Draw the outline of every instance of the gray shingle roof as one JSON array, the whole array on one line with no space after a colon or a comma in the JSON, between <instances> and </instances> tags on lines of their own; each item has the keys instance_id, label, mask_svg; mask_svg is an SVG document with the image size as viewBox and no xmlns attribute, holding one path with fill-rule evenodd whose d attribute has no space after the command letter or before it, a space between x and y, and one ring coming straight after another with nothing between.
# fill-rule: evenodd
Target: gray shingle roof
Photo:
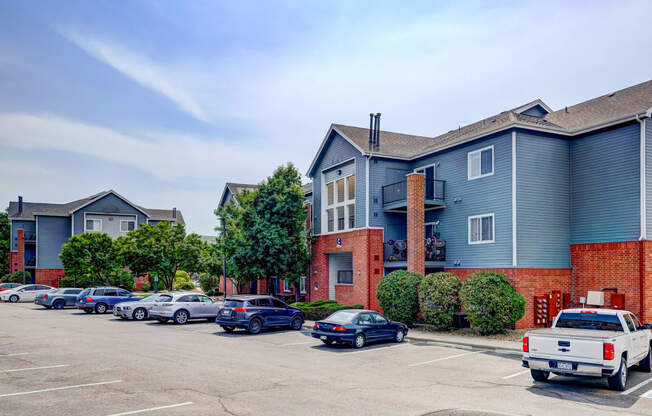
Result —
<instances>
[{"instance_id":1,"label":"gray shingle roof","mask_svg":"<svg viewBox=\"0 0 652 416\"><path fill-rule=\"evenodd\" d=\"M303 191L305 195L311 194L313 191L313 183L311 182L307 183L302 185L302 191Z\"/></svg>"},{"instance_id":2,"label":"gray shingle roof","mask_svg":"<svg viewBox=\"0 0 652 416\"><path fill-rule=\"evenodd\" d=\"M253 184L231 183L226 183L226 185L229 189L230 191L233 195L237 195L241 193L245 190L255 190L257 189L261 186L257 184Z\"/></svg>"}]
</instances>

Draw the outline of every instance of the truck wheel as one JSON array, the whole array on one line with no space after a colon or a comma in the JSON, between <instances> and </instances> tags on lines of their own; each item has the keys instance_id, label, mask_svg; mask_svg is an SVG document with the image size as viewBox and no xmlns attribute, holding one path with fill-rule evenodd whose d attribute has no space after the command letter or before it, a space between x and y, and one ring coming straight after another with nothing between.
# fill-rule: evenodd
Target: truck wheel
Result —
<instances>
[{"instance_id":1,"label":"truck wheel","mask_svg":"<svg viewBox=\"0 0 652 416\"><path fill-rule=\"evenodd\" d=\"M647 372L647 373L651 372L652 362L652 344L648 350L648 353L646 357L640 362L639 363L639 370L643 372Z\"/></svg>"},{"instance_id":2,"label":"truck wheel","mask_svg":"<svg viewBox=\"0 0 652 416\"><path fill-rule=\"evenodd\" d=\"M545 371L532 369L530 370L532 378L536 381L543 382L544 382L548 380L550 373L551 372Z\"/></svg>"},{"instance_id":3,"label":"truck wheel","mask_svg":"<svg viewBox=\"0 0 652 416\"><path fill-rule=\"evenodd\" d=\"M608 383L610 388L614 390L620 391L624 391L626 388L628 374L628 370L625 355L621 359L620 367L618 371L612 376L608 378Z\"/></svg>"}]
</instances>

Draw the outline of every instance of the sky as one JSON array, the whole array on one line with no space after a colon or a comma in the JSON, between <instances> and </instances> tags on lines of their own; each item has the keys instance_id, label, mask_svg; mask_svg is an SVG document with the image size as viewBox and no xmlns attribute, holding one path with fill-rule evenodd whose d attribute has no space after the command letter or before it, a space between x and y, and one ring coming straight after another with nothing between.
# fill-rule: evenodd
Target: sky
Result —
<instances>
[{"instance_id":1,"label":"sky","mask_svg":"<svg viewBox=\"0 0 652 416\"><path fill-rule=\"evenodd\" d=\"M382 112L382 129L431 137L539 98L556 109L651 79L652 1L443 2L421 1L84 1L8 0L0 9L0 204L6 206L20 194L27 201L65 203L111 188L140 206L182 210L189 231L212 236L217 222L213 213L226 182L259 183L281 164L293 163L304 175L332 122L367 127L369 112Z\"/></svg>"}]
</instances>

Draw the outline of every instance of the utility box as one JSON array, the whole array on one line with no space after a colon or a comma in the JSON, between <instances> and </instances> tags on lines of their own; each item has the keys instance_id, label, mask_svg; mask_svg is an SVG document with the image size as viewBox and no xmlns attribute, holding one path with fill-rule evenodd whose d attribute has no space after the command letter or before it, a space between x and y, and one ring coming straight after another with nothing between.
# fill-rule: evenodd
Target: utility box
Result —
<instances>
[{"instance_id":1,"label":"utility box","mask_svg":"<svg viewBox=\"0 0 652 416\"><path fill-rule=\"evenodd\" d=\"M589 291L587 295L586 305L599 306L604 306L604 292L598 291Z\"/></svg>"},{"instance_id":2,"label":"utility box","mask_svg":"<svg viewBox=\"0 0 652 416\"><path fill-rule=\"evenodd\" d=\"M534 324L537 326L547 326L548 318L548 296L534 296Z\"/></svg>"},{"instance_id":3,"label":"utility box","mask_svg":"<svg viewBox=\"0 0 652 416\"><path fill-rule=\"evenodd\" d=\"M625 309L625 294L622 294L612 293L610 299L610 308L614 309L618 309L622 310Z\"/></svg>"},{"instance_id":4,"label":"utility box","mask_svg":"<svg viewBox=\"0 0 652 416\"><path fill-rule=\"evenodd\" d=\"M560 291L552 291L548 296L549 301L548 302L548 312L547 323L550 325L561 309L562 305L562 297Z\"/></svg>"}]
</instances>

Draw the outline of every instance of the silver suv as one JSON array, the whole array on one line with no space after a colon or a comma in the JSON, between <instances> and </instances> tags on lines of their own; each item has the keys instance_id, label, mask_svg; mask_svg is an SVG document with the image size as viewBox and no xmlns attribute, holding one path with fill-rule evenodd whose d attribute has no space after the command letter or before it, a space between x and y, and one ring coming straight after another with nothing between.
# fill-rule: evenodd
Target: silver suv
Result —
<instances>
[{"instance_id":1,"label":"silver suv","mask_svg":"<svg viewBox=\"0 0 652 416\"><path fill-rule=\"evenodd\" d=\"M150 317L154 318L163 323L173 320L176 324L185 324L191 319L205 319L211 322L215 321L220 303L214 301L206 295L190 292L180 292L178 293L172 293L162 296L155 302L150 311Z\"/></svg>"}]
</instances>

